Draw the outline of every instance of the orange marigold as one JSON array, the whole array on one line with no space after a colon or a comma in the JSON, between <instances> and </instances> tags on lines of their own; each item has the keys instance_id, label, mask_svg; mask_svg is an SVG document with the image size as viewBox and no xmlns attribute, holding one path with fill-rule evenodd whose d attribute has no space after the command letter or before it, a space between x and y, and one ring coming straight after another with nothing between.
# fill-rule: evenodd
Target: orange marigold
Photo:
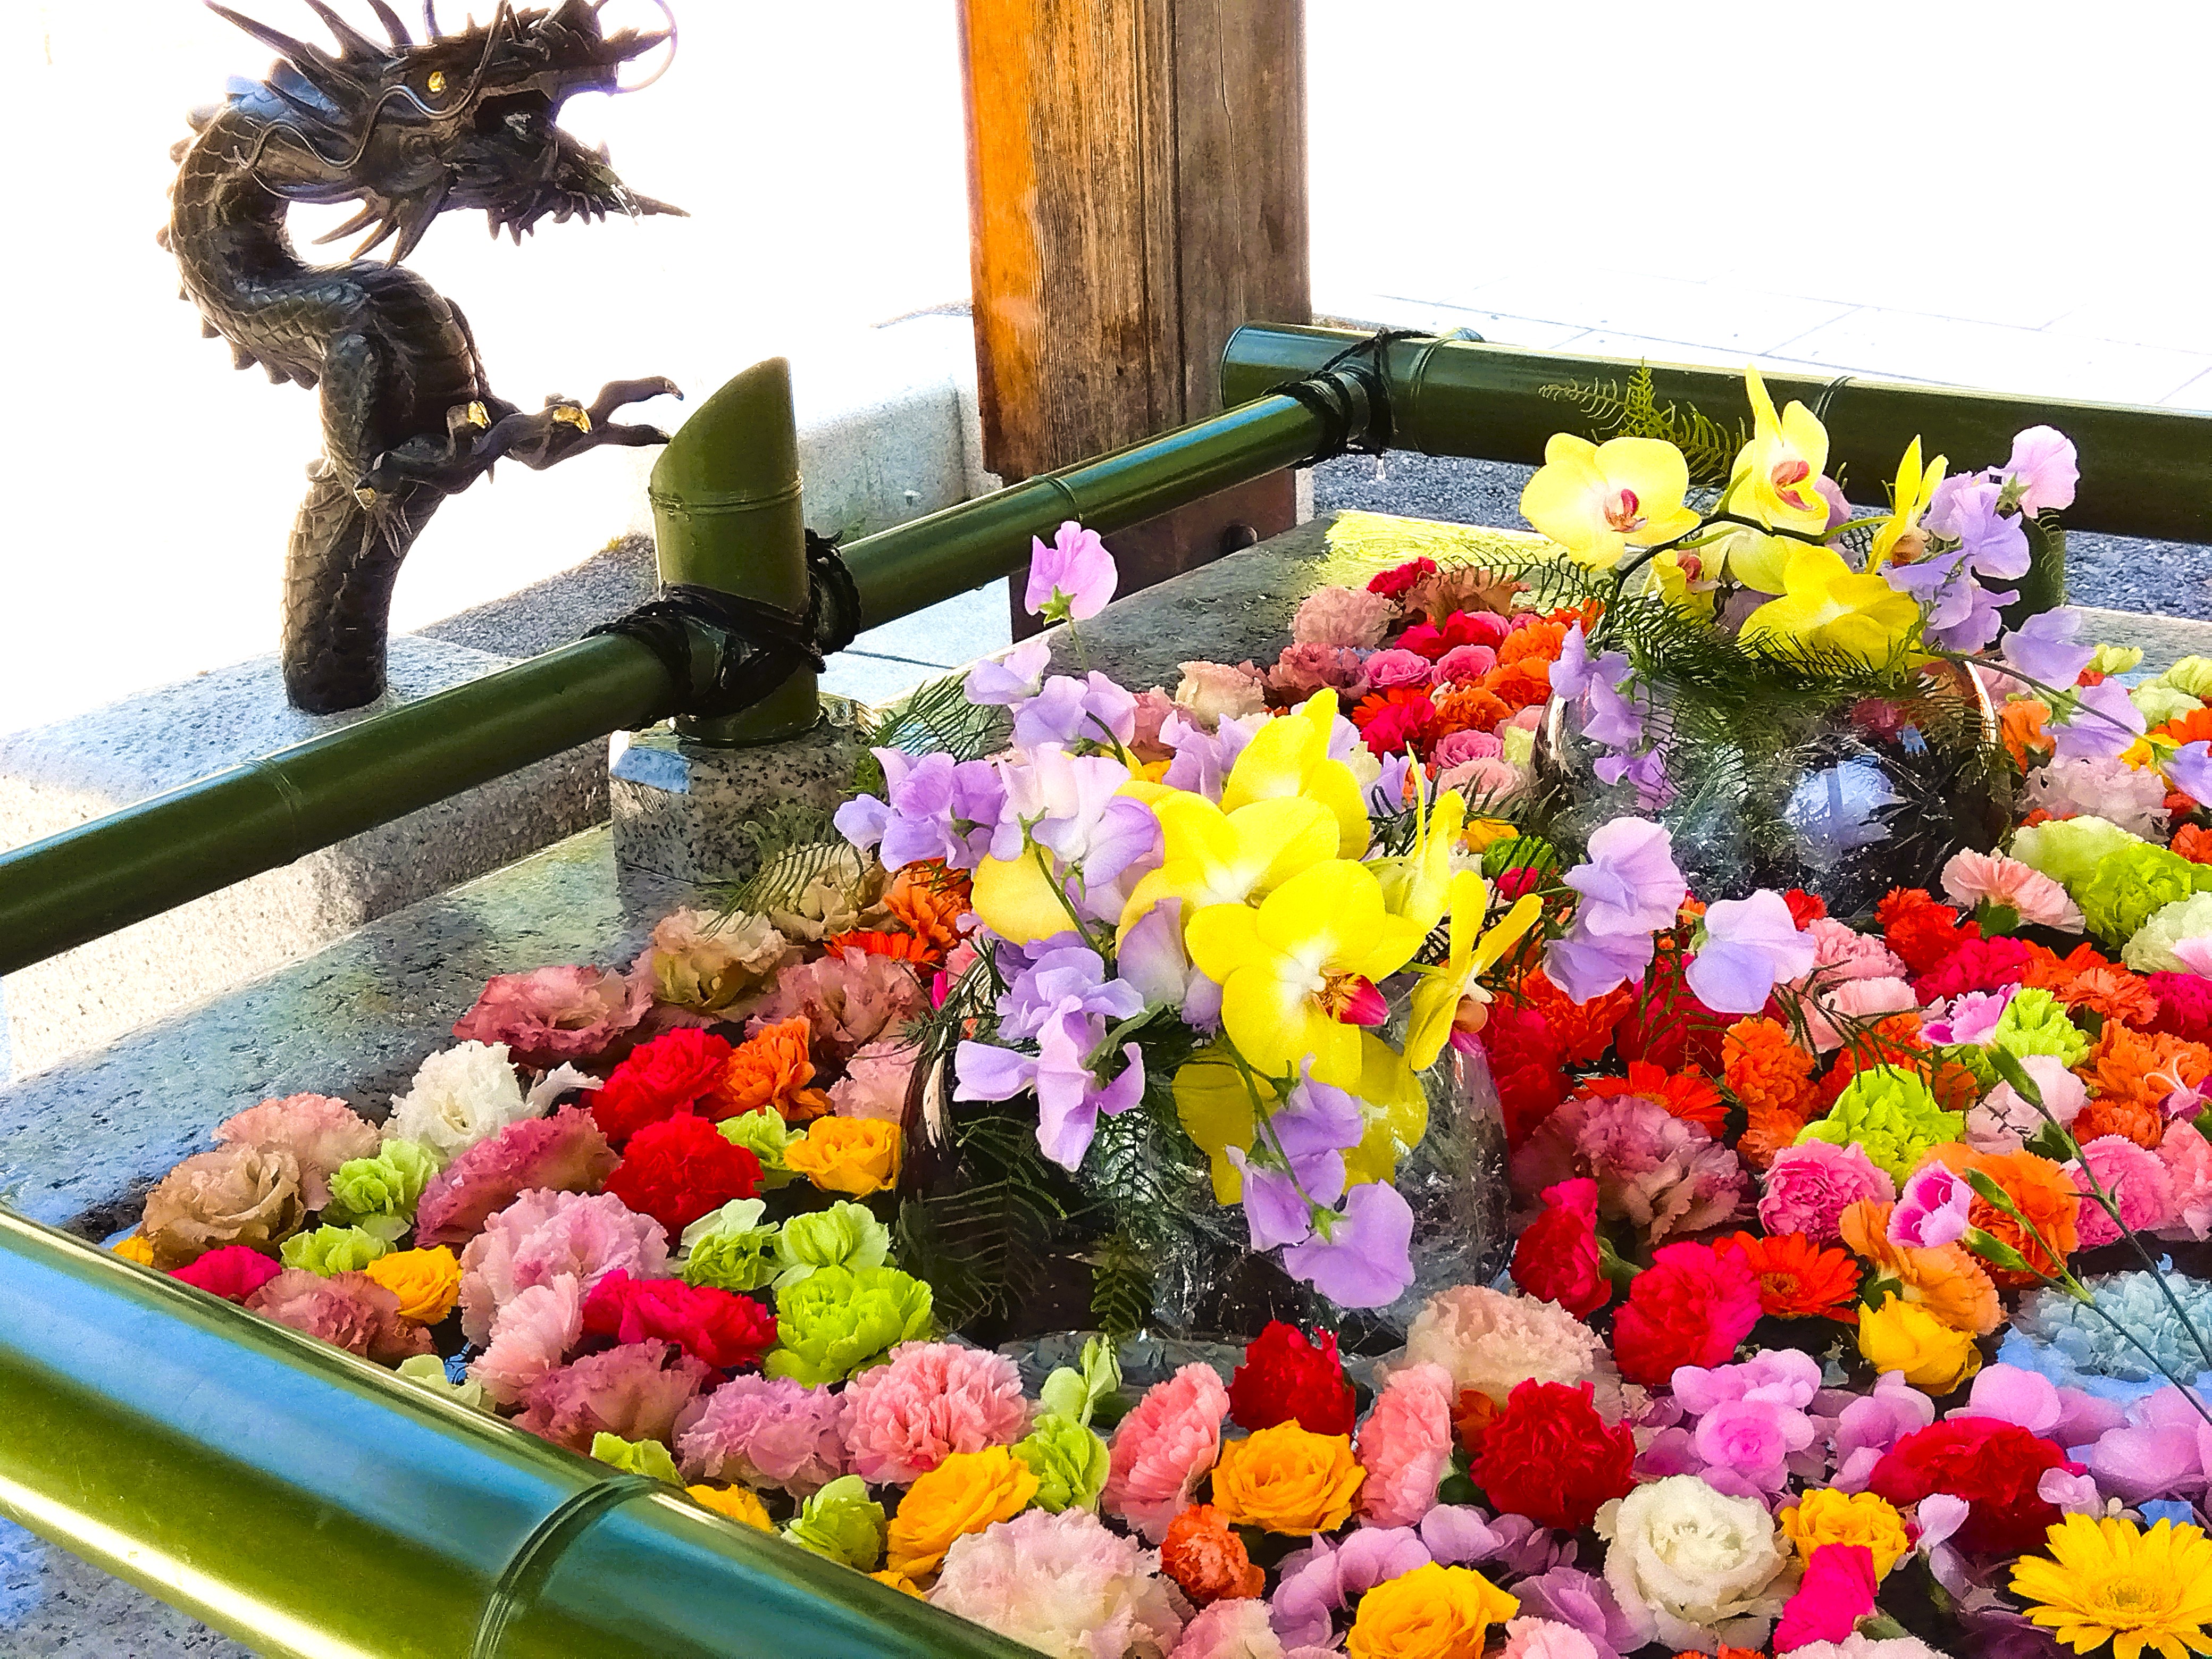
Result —
<instances>
[{"instance_id":1,"label":"orange marigold","mask_svg":"<svg viewBox=\"0 0 2212 1659\"><path fill-rule=\"evenodd\" d=\"M2045 727L2051 714L2048 705L2035 698L2015 698L2004 703L1999 719L2001 738L2015 765L2024 772L2050 755L2056 744Z\"/></svg>"},{"instance_id":2,"label":"orange marigold","mask_svg":"<svg viewBox=\"0 0 2212 1659\"><path fill-rule=\"evenodd\" d=\"M1265 1588L1265 1571L1250 1561L1244 1542L1211 1504L1194 1504L1183 1510L1170 1524L1161 1547L1160 1567L1194 1601L1202 1606L1218 1600L1257 1597Z\"/></svg>"},{"instance_id":3,"label":"orange marigold","mask_svg":"<svg viewBox=\"0 0 2212 1659\"><path fill-rule=\"evenodd\" d=\"M1479 684L1505 705L1515 709L1537 707L1547 702L1551 696L1550 660L1529 655L1519 660L1501 665L1486 675Z\"/></svg>"},{"instance_id":4,"label":"orange marigold","mask_svg":"<svg viewBox=\"0 0 2212 1659\"><path fill-rule=\"evenodd\" d=\"M2033 1271L1990 1268L1990 1277L2000 1285L2013 1289L2039 1284L2039 1275L2056 1276L2064 1260L2078 1248L2077 1218L2081 1198L2070 1176L2059 1164L2025 1150L1996 1153L1975 1151L1955 1141L1934 1146L1929 1154L1955 1172L1978 1170L1990 1177L2003 1190L2027 1224L1977 1194L1970 1211L1970 1223L2020 1253Z\"/></svg>"},{"instance_id":5,"label":"orange marigold","mask_svg":"<svg viewBox=\"0 0 2212 1659\"><path fill-rule=\"evenodd\" d=\"M1759 1169L1768 1166L1776 1152L1789 1145L1813 1114L1814 1096L1811 1083L1814 1058L1794 1041L1780 1022L1761 1016L1739 1020L1724 1033L1722 1053L1723 1082L1746 1108L1751 1124L1740 1148Z\"/></svg>"},{"instance_id":6,"label":"orange marigold","mask_svg":"<svg viewBox=\"0 0 2212 1659\"><path fill-rule=\"evenodd\" d=\"M1612 1044L1615 1028L1637 1003L1638 993L1632 985L1622 985L1583 1005L1575 1004L1551 981L1540 967L1528 971L1520 984L1523 999L1544 1017L1548 1032L1566 1064L1594 1065Z\"/></svg>"},{"instance_id":7,"label":"orange marigold","mask_svg":"<svg viewBox=\"0 0 2212 1659\"><path fill-rule=\"evenodd\" d=\"M723 1118L745 1112L773 1108L789 1122L805 1121L830 1111L831 1103L825 1091L810 1087L816 1072L810 1055L811 1027L803 1014L769 1025L733 1049L720 1084L706 1103L709 1117Z\"/></svg>"},{"instance_id":8,"label":"orange marigold","mask_svg":"<svg viewBox=\"0 0 2212 1659\"><path fill-rule=\"evenodd\" d=\"M1628 1095L1647 1098L1663 1105L1671 1115L1698 1125L1718 1139L1725 1125L1728 1106L1717 1088L1703 1075L1694 1072L1670 1073L1662 1066L1649 1061L1638 1060L1629 1063L1626 1077L1595 1077L1584 1079L1577 1091L1584 1095L1603 1097Z\"/></svg>"},{"instance_id":9,"label":"orange marigold","mask_svg":"<svg viewBox=\"0 0 2212 1659\"><path fill-rule=\"evenodd\" d=\"M1958 1243L1940 1247L1899 1247L1890 1243L1887 1233L1893 1204L1862 1200L1844 1208L1838 1222L1844 1243L1872 1265L1878 1275L1897 1281L1905 1299L1920 1304L1928 1314L1952 1328L1984 1335L1995 1331L2003 1321L2003 1311L1992 1276L1981 1261Z\"/></svg>"},{"instance_id":10,"label":"orange marigold","mask_svg":"<svg viewBox=\"0 0 2212 1659\"><path fill-rule=\"evenodd\" d=\"M2185 824L2176 830L2170 844L2171 850L2191 861L2203 864L2212 864L2212 830L2194 823Z\"/></svg>"},{"instance_id":11,"label":"orange marigold","mask_svg":"<svg viewBox=\"0 0 2212 1659\"><path fill-rule=\"evenodd\" d=\"M1533 621L1510 632L1497 650L1500 665L1533 659L1547 665L1559 656L1567 629L1566 623L1552 620Z\"/></svg>"},{"instance_id":12,"label":"orange marigold","mask_svg":"<svg viewBox=\"0 0 2212 1659\"><path fill-rule=\"evenodd\" d=\"M932 958L940 961L959 939L957 924L970 908L971 884L964 874L948 871L941 860L933 859L902 867L884 893L883 903L890 915L929 950Z\"/></svg>"},{"instance_id":13,"label":"orange marigold","mask_svg":"<svg viewBox=\"0 0 2212 1659\"><path fill-rule=\"evenodd\" d=\"M1437 692L1432 699L1439 732L1445 733L1464 730L1491 732L1514 712L1513 708L1478 683L1455 684Z\"/></svg>"},{"instance_id":14,"label":"orange marigold","mask_svg":"<svg viewBox=\"0 0 2212 1659\"><path fill-rule=\"evenodd\" d=\"M1823 1317L1846 1323L1856 1323L1861 1273L1850 1254L1844 1249L1816 1245L1802 1232L1763 1237L1741 1231L1717 1241L1718 1249L1740 1255L1759 1279L1761 1313L1785 1319Z\"/></svg>"},{"instance_id":15,"label":"orange marigold","mask_svg":"<svg viewBox=\"0 0 2212 1659\"><path fill-rule=\"evenodd\" d=\"M2197 1087L2212 1072L2212 1048L2167 1033L2138 1032L2121 1024L2107 1023L2093 1050L2075 1070L2090 1085L2096 1097L2091 1104L2112 1107L2125 1102L2161 1115L2166 1097L2179 1089Z\"/></svg>"},{"instance_id":16,"label":"orange marigold","mask_svg":"<svg viewBox=\"0 0 2212 1659\"><path fill-rule=\"evenodd\" d=\"M2140 1028L2148 1026L2160 1014L2160 1002L2142 980L2126 969L2102 963L2075 975L2054 993L2069 1008L2089 1008L2107 1021Z\"/></svg>"}]
</instances>

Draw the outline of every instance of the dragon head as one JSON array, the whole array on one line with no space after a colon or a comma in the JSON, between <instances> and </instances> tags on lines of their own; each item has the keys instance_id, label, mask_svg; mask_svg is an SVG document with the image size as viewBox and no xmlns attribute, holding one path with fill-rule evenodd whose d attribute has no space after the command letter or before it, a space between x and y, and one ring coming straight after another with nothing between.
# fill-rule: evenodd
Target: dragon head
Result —
<instances>
[{"instance_id":1,"label":"dragon head","mask_svg":"<svg viewBox=\"0 0 2212 1659\"><path fill-rule=\"evenodd\" d=\"M605 150L591 151L557 125L563 101L580 91L620 92L623 64L676 39L672 15L665 30L603 32L599 14L609 0L563 0L550 9L519 10L500 0L490 22L442 33L431 0L423 3L427 39L416 43L385 0L366 0L389 39L383 46L356 29L323 0L305 0L337 42L335 52L292 37L209 0L210 8L281 55L264 82L232 84L230 106L261 125L254 147L256 175L276 193L300 202L361 201L361 211L321 241L370 229L356 258L396 235L392 263L410 252L439 213L450 209L482 209L495 237L505 227L517 241L542 218L682 211L629 191L608 164Z\"/></svg>"}]
</instances>

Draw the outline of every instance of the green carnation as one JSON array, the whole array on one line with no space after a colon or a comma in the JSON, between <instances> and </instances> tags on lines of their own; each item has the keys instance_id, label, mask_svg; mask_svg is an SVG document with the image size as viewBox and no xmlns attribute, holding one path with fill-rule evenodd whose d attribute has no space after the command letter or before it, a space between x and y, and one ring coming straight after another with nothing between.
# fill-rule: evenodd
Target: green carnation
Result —
<instances>
[{"instance_id":1,"label":"green carnation","mask_svg":"<svg viewBox=\"0 0 2212 1659\"><path fill-rule=\"evenodd\" d=\"M834 1480L805 1499L799 1513L784 1528L785 1538L805 1549L864 1572L874 1571L883 1557L886 1536L885 1512L882 1504L870 1498L862 1478L850 1474Z\"/></svg>"},{"instance_id":2,"label":"green carnation","mask_svg":"<svg viewBox=\"0 0 2212 1659\"><path fill-rule=\"evenodd\" d=\"M1503 750L1502 758L1517 767L1526 768L1533 763L1534 733L1514 724L1500 726L1495 734L1500 738Z\"/></svg>"},{"instance_id":3,"label":"green carnation","mask_svg":"<svg viewBox=\"0 0 2212 1659\"><path fill-rule=\"evenodd\" d=\"M2212 894L2200 893L2162 908L2145 921L2129 939L2121 954L2124 965L2138 973L2191 971L2173 954L2172 946L2183 939L2212 935Z\"/></svg>"},{"instance_id":4,"label":"green carnation","mask_svg":"<svg viewBox=\"0 0 2212 1659\"><path fill-rule=\"evenodd\" d=\"M714 1126L726 1139L752 1152L763 1168L764 1188L774 1189L787 1185L796 1178L785 1164L785 1150L792 1139L786 1120L775 1110L757 1110L737 1114Z\"/></svg>"},{"instance_id":5,"label":"green carnation","mask_svg":"<svg viewBox=\"0 0 2212 1659\"><path fill-rule=\"evenodd\" d=\"M776 1273L775 1249L778 1229L760 1223L766 1206L759 1199L736 1200L687 1226L681 1236L685 1255L679 1272L688 1285L744 1292L768 1285Z\"/></svg>"},{"instance_id":6,"label":"green carnation","mask_svg":"<svg viewBox=\"0 0 2212 1659\"><path fill-rule=\"evenodd\" d=\"M1958 1139L1964 1131L1964 1114L1942 1110L1919 1076L1898 1066L1882 1065L1859 1071L1842 1091L1826 1115L1807 1126L1796 1139L1800 1144L1817 1140L1839 1146L1859 1145L1874 1164L1887 1171L1900 1186L1911 1176L1930 1146Z\"/></svg>"},{"instance_id":7,"label":"green carnation","mask_svg":"<svg viewBox=\"0 0 2212 1659\"><path fill-rule=\"evenodd\" d=\"M2175 688L2154 682L2134 688L2129 693L2130 701L2144 718L2147 726L2155 727L2204 706L2197 696Z\"/></svg>"},{"instance_id":8,"label":"green carnation","mask_svg":"<svg viewBox=\"0 0 2212 1659\"><path fill-rule=\"evenodd\" d=\"M1084 1422L1048 1411L1038 1415L1029 1435L1012 1447L1012 1452L1036 1474L1040 1484L1035 1500L1039 1506L1054 1513L1071 1507L1095 1510L1108 1474L1110 1459L1106 1442Z\"/></svg>"},{"instance_id":9,"label":"green carnation","mask_svg":"<svg viewBox=\"0 0 2212 1659\"><path fill-rule=\"evenodd\" d=\"M589 1452L592 1458L618 1469L663 1480L681 1487L684 1483L668 1448L656 1440L629 1441L605 1431L595 1432Z\"/></svg>"},{"instance_id":10,"label":"green carnation","mask_svg":"<svg viewBox=\"0 0 2212 1659\"><path fill-rule=\"evenodd\" d=\"M326 1225L286 1238L280 1248L281 1259L287 1268L305 1268L320 1276L330 1277L343 1272L361 1271L389 1251L388 1243L362 1228Z\"/></svg>"},{"instance_id":11,"label":"green carnation","mask_svg":"<svg viewBox=\"0 0 2212 1659\"><path fill-rule=\"evenodd\" d=\"M2199 698L2212 697L2212 659L2199 655L2191 655L2181 658L2159 677L2155 684L2161 684Z\"/></svg>"},{"instance_id":12,"label":"green carnation","mask_svg":"<svg viewBox=\"0 0 2212 1659\"><path fill-rule=\"evenodd\" d=\"M2131 672L2140 665L2145 653L2141 647L2123 647L2100 642L2096 647L2088 667L2093 672L2108 676L2124 674Z\"/></svg>"},{"instance_id":13,"label":"green carnation","mask_svg":"<svg viewBox=\"0 0 2212 1659\"><path fill-rule=\"evenodd\" d=\"M2071 893L2080 883L2085 882L2108 855L2130 847L2146 847L2149 843L2101 817L2085 816L2019 829L2014 834L2010 855L2058 882Z\"/></svg>"},{"instance_id":14,"label":"green carnation","mask_svg":"<svg viewBox=\"0 0 2212 1659\"><path fill-rule=\"evenodd\" d=\"M2028 986L2015 992L2001 1015L1991 1034L1990 1046L2002 1048L2019 1059L2036 1054L2055 1056L2069 1069L2080 1062L2089 1048L2089 1040L2072 1021L2067 1010L2050 991Z\"/></svg>"},{"instance_id":15,"label":"green carnation","mask_svg":"<svg viewBox=\"0 0 2212 1659\"><path fill-rule=\"evenodd\" d=\"M837 1266L856 1270L879 1267L889 1259L890 1231L861 1204L840 1200L825 1209L792 1217L784 1223L775 1245L780 1268L774 1281L779 1288L800 1282L822 1267Z\"/></svg>"},{"instance_id":16,"label":"green carnation","mask_svg":"<svg viewBox=\"0 0 2212 1659\"><path fill-rule=\"evenodd\" d=\"M874 1362L900 1341L926 1339L933 1331L933 1302L929 1285L901 1271L883 1266L853 1269L829 1265L776 1291L779 1346L766 1355L765 1368L770 1376L792 1378L808 1387L842 1381Z\"/></svg>"},{"instance_id":17,"label":"green carnation","mask_svg":"<svg viewBox=\"0 0 2212 1659\"><path fill-rule=\"evenodd\" d=\"M450 1382L444 1361L434 1353L409 1357L396 1368L398 1376L419 1386L443 1395L469 1408L490 1413L494 1407L483 1385L472 1379L458 1384Z\"/></svg>"},{"instance_id":18,"label":"green carnation","mask_svg":"<svg viewBox=\"0 0 2212 1659\"><path fill-rule=\"evenodd\" d=\"M1077 1367L1059 1367L1050 1373L1039 1394L1042 1410L1087 1425L1099 1401L1121 1388L1121 1375L1113 1343L1102 1336L1093 1336L1086 1340Z\"/></svg>"},{"instance_id":19,"label":"green carnation","mask_svg":"<svg viewBox=\"0 0 2212 1659\"><path fill-rule=\"evenodd\" d=\"M340 1165L330 1179L331 1200L325 1213L335 1219L356 1222L372 1216L411 1217L428 1182L441 1169L442 1160L433 1148L416 1141L398 1139L385 1140L376 1156L350 1160Z\"/></svg>"},{"instance_id":20,"label":"green carnation","mask_svg":"<svg viewBox=\"0 0 2212 1659\"><path fill-rule=\"evenodd\" d=\"M2199 866L2166 848L2139 843L2107 854L2086 880L2070 889L2091 933L2115 945L2125 943L2159 911L2212 886L2212 866Z\"/></svg>"}]
</instances>

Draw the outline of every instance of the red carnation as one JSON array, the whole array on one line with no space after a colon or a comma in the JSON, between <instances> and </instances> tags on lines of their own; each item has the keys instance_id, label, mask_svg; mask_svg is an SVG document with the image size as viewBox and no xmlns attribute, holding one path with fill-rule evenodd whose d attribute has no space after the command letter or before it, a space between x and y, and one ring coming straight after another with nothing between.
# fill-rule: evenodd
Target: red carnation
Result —
<instances>
[{"instance_id":1,"label":"red carnation","mask_svg":"<svg viewBox=\"0 0 2212 1659\"><path fill-rule=\"evenodd\" d=\"M603 1087L593 1093L590 1110L611 1144L618 1147L641 1129L687 1110L720 1083L732 1053L732 1045L723 1038L696 1027L680 1027L639 1047L614 1070Z\"/></svg>"},{"instance_id":2,"label":"red carnation","mask_svg":"<svg viewBox=\"0 0 2212 1659\"><path fill-rule=\"evenodd\" d=\"M2159 1001L2160 1011L2148 1029L2197 1042L2212 1042L2212 983L2197 975L2160 971L2145 975L2145 982Z\"/></svg>"},{"instance_id":3,"label":"red carnation","mask_svg":"<svg viewBox=\"0 0 2212 1659\"><path fill-rule=\"evenodd\" d=\"M1545 1015L1531 1006L1493 1004L1480 1036L1501 1103L1509 1146L1516 1151L1560 1103L1569 1086Z\"/></svg>"},{"instance_id":4,"label":"red carnation","mask_svg":"<svg viewBox=\"0 0 2212 1659\"><path fill-rule=\"evenodd\" d=\"M2034 956L2027 942L2014 937L1964 939L1935 968L1919 975L1914 982L1914 993L1923 1006L1972 991L1988 991L2023 981L2033 963Z\"/></svg>"},{"instance_id":5,"label":"red carnation","mask_svg":"<svg viewBox=\"0 0 2212 1659\"><path fill-rule=\"evenodd\" d=\"M696 1287L675 1279L635 1279L625 1270L616 1270L599 1281L582 1308L584 1334L626 1344L657 1340L671 1340L708 1366L730 1371L756 1361L777 1339L775 1316L752 1297L709 1287Z\"/></svg>"},{"instance_id":6,"label":"red carnation","mask_svg":"<svg viewBox=\"0 0 2212 1659\"><path fill-rule=\"evenodd\" d=\"M1437 567L1433 560L1423 556L1401 564L1372 577L1367 586L1369 592L1395 599L1407 592L1419 579L1436 573Z\"/></svg>"},{"instance_id":7,"label":"red carnation","mask_svg":"<svg viewBox=\"0 0 2212 1659\"><path fill-rule=\"evenodd\" d=\"M1273 1320L1247 1347L1243 1363L1235 1369L1228 1390L1231 1417L1238 1425L1253 1432L1293 1419L1309 1432L1324 1435L1350 1435L1355 1421L1357 1402L1344 1374L1335 1334L1323 1330L1312 1340L1298 1327Z\"/></svg>"},{"instance_id":8,"label":"red carnation","mask_svg":"<svg viewBox=\"0 0 2212 1659\"><path fill-rule=\"evenodd\" d=\"M173 1277L225 1300L241 1304L283 1271L278 1261L246 1246L231 1245L208 1251L189 1265L168 1270Z\"/></svg>"},{"instance_id":9,"label":"red carnation","mask_svg":"<svg viewBox=\"0 0 2212 1659\"><path fill-rule=\"evenodd\" d=\"M1636 1482L1632 1469L1637 1453L1633 1432L1626 1425L1608 1428L1592 1404L1593 1385L1587 1382L1574 1386L1528 1380L1515 1386L1502 1413L1483 1431L1469 1473L1497 1510L1526 1516L1546 1527L1576 1531L1591 1525L1601 1504L1629 1494Z\"/></svg>"},{"instance_id":10,"label":"red carnation","mask_svg":"<svg viewBox=\"0 0 2212 1659\"><path fill-rule=\"evenodd\" d=\"M1739 1254L1721 1255L1707 1244L1676 1243L1657 1250L1652 1267L1636 1275L1614 1322L1614 1353L1623 1376L1631 1382L1654 1387L1666 1385L1680 1365L1715 1366L1727 1363L1760 1316L1759 1282Z\"/></svg>"},{"instance_id":11,"label":"red carnation","mask_svg":"<svg viewBox=\"0 0 2212 1659\"><path fill-rule=\"evenodd\" d=\"M1828 912L1825 900L1798 888L1786 890L1783 896L1794 921L1800 930L1804 929L1811 921L1827 917Z\"/></svg>"},{"instance_id":12,"label":"red carnation","mask_svg":"<svg viewBox=\"0 0 2212 1659\"><path fill-rule=\"evenodd\" d=\"M1707 1008L1689 988L1683 970L1686 964L1680 952L1669 951L1656 961L1646 980L1642 995L1620 1021L1615 1030L1615 1051L1623 1063L1646 1060L1673 1073L1696 1069L1715 1075L1722 1071L1722 1048L1731 1018Z\"/></svg>"},{"instance_id":13,"label":"red carnation","mask_svg":"<svg viewBox=\"0 0 2212 1659\"><path fill-rule=\"evenodd\" d=\"M761 1185L763 1171L753 1153L728 1141L704 1120L685 1113L646 1127L632 1136L621 1162L605 1186L633 1211L653 1217L673 1237L691 1222L734 1200L754 1197Z\"/></svg>"},{"instance_id":14,"label":"red carnation","mask_svg":"<svg viewBox=\"0 0 2212 1659\"><path fill-rule=\"evenodd\" d=\"M1401 753L1409 747L1421 750L1437 734L1437 718L1434 706L1425 690L1399 686L1364 698L1352 711L1351 717L1370 750L1377 755Z\"/></svg>"},{"instance_id":15,"label":"red carnation","mask_svg":"<svg viewBox=\"0 0 2212 1659\"><path fill-rule=\"evenodd\" d=\"M1905 1435L1875 1464L1868 1488L1895 1505L1911 1504L1937 1492L1961 1498L1970 1504L1969 1515L1952 1540L1964 1551L2014 1556L2041 1547L2047 1528L2060 1520L2060 1510L2038 1494L2041 1474L2054 1468L2081 1474L2057 1444L2002 1419L1955 1416Z\"/></svg>"},{"instance_id":16,"label":"red carnation","mask_svg":"<svg viewBox=\"0 0 2212 1659\"><path fill-rule=\"evenodd\" d=\"M1435 662L1452 651L1462 646L1480 645L1494 648L1504 641L1508 629L1503 619L1488 614L1455 611L1440 627L1425 623L1406 629L1395 643L1399 648L1414 652Z\"/></svg>"},{"instance_id":17,"label":"red carnation","mask_svg":"<svg viewBox=\"0 0 2212 1659\"><path fill-rule=\"evenodd\" d=\"M1875 920L1883 930L1885 942L1914 975L1928 973L1966 940L1979 938L1979 926L1971 921L1960 926L1958 910L1932 900L1924 889L1893 889L1876 907Z\"/></svg>"},{"instance_id":18,"label":"red carnation","mask_svg":"<svg viewBox=\"0 0 2212 1659\"><path fill-rule=\"evenodd\" d=\"M1595 1181L1580 1177L1545 1188L1541 1195L1545 1209L1520 1235L1510 1267L1514 1282L1531 1295L1553 1303L1584 1319L1610 1301L1613 1286L1601 1273L1596 1231L1598 1191Z\"/></svg>"}]
</instances>

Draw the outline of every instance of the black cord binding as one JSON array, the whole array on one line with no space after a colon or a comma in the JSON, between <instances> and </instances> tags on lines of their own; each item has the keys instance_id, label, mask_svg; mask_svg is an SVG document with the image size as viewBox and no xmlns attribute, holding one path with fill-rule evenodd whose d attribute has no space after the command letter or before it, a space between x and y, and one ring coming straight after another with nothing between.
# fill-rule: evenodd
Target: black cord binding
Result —
<instances>
[{"instance_id":1,"label":"black cord binding","mask_svg":"<svg viewBox=\"0 0 2212 1659\"><path fill-rule=\"evenodd\" d=\"M827 656L848 647L858 632L860 608L856 584L837 550L836 540L807 531L805 537L810 598L804 617L781 606L693 584L665 586L658 597L621 617L589 630L586 637L614 633L636 639L660 658L684 693L676 712L692 718L716 718L738 713L761 701L802 666L822 672ZM701 623L728 638L713 683L705 691L693 696L694 668L688 622Z\"/></svg>"},{"instance_id":2,"label":"black cord binding","mask_svg":"<svg viewBox=\"0 0 2212 1659\"><path fill-rule=\"evenodd\" d=\"M1389 449L1395 434L1386 356L1387 347L1398 341L1427 337L1421 331L1385 328L1336 354L1310 377L1278 385L1270 391L1300 402L1323 422L1324 441L1308 463L1314 465L1349 453L1382 454ZM1361 384L1370 416L1358 440L1352 438L1356 413L1351 392L1332 372L1344 368Z\"/></svg>"}]
</instances>

